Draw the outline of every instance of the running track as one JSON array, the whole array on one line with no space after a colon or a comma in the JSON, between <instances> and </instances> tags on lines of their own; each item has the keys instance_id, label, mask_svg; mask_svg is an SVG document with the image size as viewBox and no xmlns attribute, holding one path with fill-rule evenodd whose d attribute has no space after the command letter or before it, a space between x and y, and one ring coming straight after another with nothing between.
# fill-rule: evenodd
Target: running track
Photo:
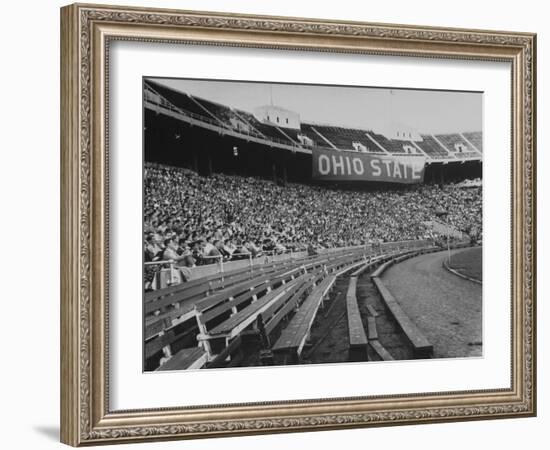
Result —
<instances>
[{"instance_id":1,"label":"running track","mask_svg":"<svg viewBox=\"0 0 550 450\"><path fill-rule=\"evenodd\" d=\"M423 255L407 260L388 269L382 277L384 283L399 302L405 312L434 346L434 357L438 358L482 356L482 286L476 283L461 278L447 271L442 264L447 255L447 251ZM457 250L452 253L457 253L464 250Z\"/></svg>"}]
</instances>

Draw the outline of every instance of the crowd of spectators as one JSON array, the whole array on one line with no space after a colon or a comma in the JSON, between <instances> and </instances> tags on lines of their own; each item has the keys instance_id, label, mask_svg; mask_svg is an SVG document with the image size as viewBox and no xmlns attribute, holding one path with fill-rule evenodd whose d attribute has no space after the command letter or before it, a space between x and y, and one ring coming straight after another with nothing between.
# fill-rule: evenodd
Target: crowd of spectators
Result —
<instances>
[{"instance_id":1,"label":"crowd of spectators","mask_svg":"<svg viewBox=\"0 0 550 450\"><path fill-rule=\"evenodd\" d=\"M477 241L482 238L482 202L481 187L462 188L458 185L418 185L402 188L373 190L349 189L327 186L287 183L284 187L264 179L220 174L204 177L191 170L147 163L145 168L144 187L144 241L145 261L174 260L181 267L191 267L223 260L232 260L301 249L325 248L404 240L433 238L433 232L427 224L432 221L443 221Z\"/></svg>"}]
</instances>

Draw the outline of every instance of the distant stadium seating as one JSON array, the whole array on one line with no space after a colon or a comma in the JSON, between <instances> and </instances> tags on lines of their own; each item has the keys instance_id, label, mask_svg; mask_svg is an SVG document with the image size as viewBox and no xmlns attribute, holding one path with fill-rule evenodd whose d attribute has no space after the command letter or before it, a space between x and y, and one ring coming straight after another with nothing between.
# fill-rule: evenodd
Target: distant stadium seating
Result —
<instances>
[{"instance_id":1,"label":"distant stadium seating","mask_svg":"<svg viewBox=\"0 0 550 450\"><path fill-rule=\"evenodd\" d=\"M345 150L353 150L354 148L353 143L357 142L363 145L367 152L379 153L383 151L371 141L368 138L363 130L332 126L325 126L315 125L315 129L331 142L333 143L335 147Z\"/></svg>"},{"instance_id":2,"label":"distant stadium seating","mask_svg":"<svg viewBox=\"0 0 550 450\"><path fill-rule=\"evenodd\" d=\"M410 145L410 142L405 141L391 140L380 134L375 133L370 130L367 134L371 139L375 141L389 153L397 153L402 154L407 153L402 146L406 145Z\"/></svg>"},{"instance_id":3,"label":"distant stadium seating","mask_svg":"<svg viewBox=\"0 0 550 450\"><path fill-rule=\"evenodd\" d=\"M476 148L478 150L481 152L483 151L483 146L482 133L480 132L464 132L466 133L462 133L464 137L470 141Z\"/></svg>"},{"instance_id":4,"label":"distant stadium seating","mask_svg":"<svg viewBox=\"0 0 550 450\"><path fill-rule=\"evenodd\" d=\"M302 127L301 132L313 141L314 145L318 147L323 147L332 148L329 142L326 141L319 133L313 125L304 123L302 123Z\"/></svg>"},{"instance_id":5,"label":"distant stadium seating","mask_svg":"<svg viewBox=\"0 0 550 450\"><path fill-rule=\"evenodd\" d=\"M424 134L421 141L411 141L390 139L382 134L373 131L337 126L302 123L300 129L287 128L262 122L249 112L232 108L206 99L186 94L148 80L145 85L158 96L150 101L167 102L168 105L190 115L195 119L204 121L236 132L270 141L275 145L310 147L320 147L374 153L409 154L423 154L433 160L454 160L479 158L482 150L482 132L439 134L435 136ZM307 141L298 136L305 136Z\"/></svg>"},{"instance_id":6,"label":"distant stadium seating","mask_svg":"<svg viewBox=\"0 0 550 450\"><path fill-rule=\"evenodd\" d=\"M242 117L255 129L264 137L267 139L273 139L271 140L279 141L287 145L292 145L293 141L287 138L277 127L270 125L265 124L257 120L255 116L242 110L237 110L238 114Z\"/></svg>"},{"instance_id":7,"label":"distant stadium seating","mask_svg":"<svg viewBox=\"0 0 550 450\"><path fill-rule=\"evenodd\" d=\"M198 105L189 95L182 93L153 82L147 80L147 83L153 91L165 98L173 105L180 109L205 118L208 120L212 120L212 119L205 110Z\"/></svg>"},{"instance_id":8,"label":"distant stadium seating","mask_svg":"<svg viewBox=\"0 0 550 450\"><path fill-rule=\"evenodd\" d=\"M477 151L463 138L457 133L455 134L440 134L434 136L457 158L466 158L475 156L479 155Z\"/></svg>"},{"instance_id":9,"label":"distant stadium seating","mask_svg":"<svg viewBox=\"0 0 550 450\"><path fill-rule=\"evenodd\" d=\"M415 142L427 155L433 159L448 159L454 157L444 148L430 135L421 135L423 141Z\"/></svg>"}]
</instances>

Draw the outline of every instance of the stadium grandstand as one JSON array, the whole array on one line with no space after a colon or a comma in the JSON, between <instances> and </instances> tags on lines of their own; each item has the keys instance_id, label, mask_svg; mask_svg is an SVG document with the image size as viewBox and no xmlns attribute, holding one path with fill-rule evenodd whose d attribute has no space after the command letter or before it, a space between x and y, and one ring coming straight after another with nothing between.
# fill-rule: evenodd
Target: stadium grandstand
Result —
<instances>
[{"instance_id":1,"label":"stadium grandstand","mask_svg":"<svg viewBox=\"0 0 550 450\"><path fill-rule=\"evenodd\" d=\"M463 246L478 245L482 243L482 132L476 131L430 134L404 128L392 134L376 130L303 122L296 113L272 105L252 111L232 107L146 79L144 83L144 323L145 329L144 370L168 370L341 361L334 355L345 355L344 361L421 358L439 356L412 323L400 323L403 312L393 310L391 296L375 273L406 259ZM398 184L390 180L322 182L311 174L316 150L333 154L417 160L424 162L422 183ZM404 343L391 354L370 327L384 316L361 303L363 273L374 277L367 281L388 313L388 323ZM325 337L332 332L329 318L346 313L349 320L343 336ZM331 339L343 349L327 358L324 347Z\"/></svg>"}]
</instances>

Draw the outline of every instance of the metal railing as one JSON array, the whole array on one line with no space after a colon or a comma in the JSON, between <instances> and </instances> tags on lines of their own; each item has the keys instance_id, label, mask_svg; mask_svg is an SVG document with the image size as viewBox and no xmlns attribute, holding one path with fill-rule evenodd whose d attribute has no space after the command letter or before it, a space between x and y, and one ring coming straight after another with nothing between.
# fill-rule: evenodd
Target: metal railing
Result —
<instances>
[{"instance_id":1,"label":"metal railing","mask_svg":"<svg viewBox=\"0 0 550 450\"><path fill-rule=\"evenodd\" d=\"M164 270L169 271L165 286L163 280L156 280L156 289L185 282L183 275L188 281L218 274L223 278L225 273L234 270L243 269L247 267L252 271L254 267L273 262L304 258L308 255L306 247L302 250L290 249L285 252L274 250L263 251L255 256L251 253L233 253L230 257L219 255L200 257L204 260L212 260L212 263L192 267L178 266L178 260L162 260L143 263L147 267L160 267L155 273L156 277ZM386 243L367 244L335 248L315 249L318 255L330 255L362 249L376 255L392 250L397 250L420 247L427 244L428 240L411 240ZM182 271L188 271L189 274L182 274ZM238 257L243 259L233 259Z\"/></svg>"},{"instance_id":2,"label":"metal railing","mask_svg":"<svg viewBox=\"0 0 550 450\"><path fill-rule=\"evenodd\" d=\"M216 120L207 117L190 111L179 108L167 100L161 95L157 93L149 87L145 92L145 101L151 103L153 107L160 106L178 114L188 117L199 122L203 122L220 129L230 131L238 135L242 135L248 138L252 137L261 140L289 147L293 147L297 149L306 150L307 147L302 146L290 140L284 140L262 134L259 132L251 132L251 130L244 130L236 128L220 119Z\"/></svg>"}]
</instances>

